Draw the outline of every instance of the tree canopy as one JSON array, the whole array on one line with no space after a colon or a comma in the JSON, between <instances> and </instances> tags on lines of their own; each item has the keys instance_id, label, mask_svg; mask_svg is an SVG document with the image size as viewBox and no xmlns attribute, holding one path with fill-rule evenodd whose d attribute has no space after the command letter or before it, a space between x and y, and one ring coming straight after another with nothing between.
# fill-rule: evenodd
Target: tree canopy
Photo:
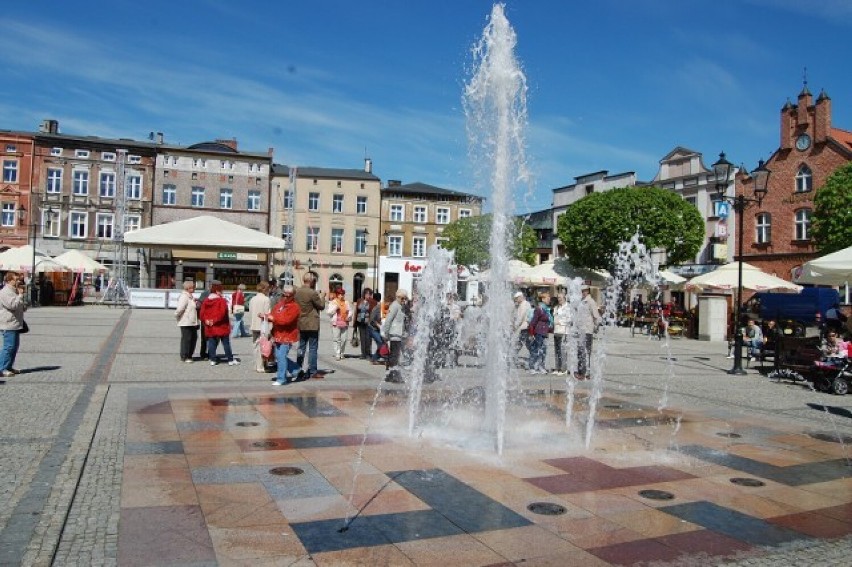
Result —
<instances>
[{"instance_id":1,"label":"tree canopy","mask_svg":"<svg viewBox=\"0 0 852 567\"><path fill-rule=\"evenodd\" d=\"M493 215L489 214L478 216L470 217L457 220L446 226L441 235L448 239L441 244L446 249L455 251L455 262L467 266L476 265L483 269L489 267L491 255L489 248L489 241ZM535 249L537 240L534 230L524 223L523 219L515 218L513 234L509 235L512 241L512 245L509 251L511 258L522 260L528 263L534 263Z\"/></svg>"},{"instance_id":2,"label":"tree canopy","mask_svg":"<svg viewBox=\"0 0 852 567\"><path fill-rule=\"evenodd\" d=\"M829 253L852 246L852 161L836 169L828 178L822 188L817 191L814 200L814 208L812 220L812 235L818 248L821 253Z\"/></svg>"},{"instance_id":3,"label":"tree canopy","mask_svg":"<svg viewBox=\"0 0 852 567\"><path fill-rule=\"evenodd\" d=\"M626 187L586 196L570 206L565 214L559 216L555 233L563 243L570 262L575 267L593 269L611 269L614 255L620 243L631 239L638 229L647 249L662 248L666 250L669 264L677 264L692 259L699 251L705 235L704 221L696 207L683 199L674 192L655 187Z\"/></svg>"}]
</instances>

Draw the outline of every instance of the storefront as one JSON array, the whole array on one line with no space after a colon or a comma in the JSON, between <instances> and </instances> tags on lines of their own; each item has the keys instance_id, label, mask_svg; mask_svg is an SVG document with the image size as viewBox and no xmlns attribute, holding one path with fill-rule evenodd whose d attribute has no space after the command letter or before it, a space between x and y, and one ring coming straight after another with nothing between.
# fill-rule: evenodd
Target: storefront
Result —
<instances>
[{"instance_id":1,"label":"storefront","mask_svg":"<svg viewBox=\"0 0 852 567\"><path fill-rule=\"evenodd\" d=\"M156 260L152 262L155 275L155 289L170 289L181 288L184 281L194 281L198 289L206 289L208 282L214 279L221 281L227 290L236 289L239 284L245 284L248 289L253 289L261 281L269 278L266 252L213 251L196 249L171 249L171 257L168 261Z\"/></svg>"},{"instance_id":2,"label":"storefront","mask_svg":"<svg viewBox=\"0 0 852 567\"><path fill-rule=\"evenodd\" d=\"M380 283L379 288L384 297L394 298L397 289L406 289L410 294L416 293L423 273L428 263L426 259L416 258L384 257L380 257ZM462 266L454 266L456 283L455 287L459 300L466 301L479 294L479 282L474 279L466 267Z\"/></svg>"}]
</instances>

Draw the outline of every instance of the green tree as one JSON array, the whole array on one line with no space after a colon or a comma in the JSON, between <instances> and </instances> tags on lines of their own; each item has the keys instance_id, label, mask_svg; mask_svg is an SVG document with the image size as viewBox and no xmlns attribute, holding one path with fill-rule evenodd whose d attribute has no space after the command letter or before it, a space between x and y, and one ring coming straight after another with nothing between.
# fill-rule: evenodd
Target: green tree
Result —
<instances>
[{"instance_id":1,"label":"green tree","mask_svg":"<svg viewBox=\"0 0 852 567\"><path fill-rule=\"evenodd\" d=\"M576 267L592 269L611 269L614 254L621 242L630 240L638 228L648 249L662 248L666 250L669 264L677 264L694 258L704 240L705 226L701 215L697 209L674 192L654 187L626 187L589 195L570 206L567 212L558 218L556 234L564 244L566 253L572 265Z\"/></svg>"},{"instance_id":2,"label":"green tree","mask_svg":"<svg viewBox=\"0 0 852 567\"><path fill-rule=\"evenodd\" d=\"M492 214L487 214L479 216L470 217L457 220L446 226L441 235L448 239L441 245L446 249L455 251L455 259L457 263L468 266L477 265L482 269L489 267L491 255L489 248L489 243L492 221ZM535 249L537 241L535 231L519 218L514 218L514 228L510 237L512 241L510 252L510 257L532 263L535 257Z\"/></svg>"},{"instance_id":3,"label":"green tree","mask_svg":"<svg viewBox=\"0 0 852 567\"><path fill-rule=\"evenodd\" d=\"M852 246L852 161L836 169L828 178L822 188L817 191L814 200L814 210L812 220L812 235L820 252L829 253Z\"/></svg>"}]
</instances>

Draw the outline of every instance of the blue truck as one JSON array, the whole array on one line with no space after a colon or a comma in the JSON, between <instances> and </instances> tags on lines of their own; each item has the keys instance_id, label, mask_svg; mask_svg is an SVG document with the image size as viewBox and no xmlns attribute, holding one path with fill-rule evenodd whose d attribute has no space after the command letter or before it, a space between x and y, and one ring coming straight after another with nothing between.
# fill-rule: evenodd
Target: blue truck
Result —
<instances>
[{"instance_id":1,"label":"blue truck","mask_svg":"<svg viewBox=\"0 0 852 567\"><path fill-rule=\"evenodd\" d=\"M763 321L774 319L785 334L790 334L801 337L805 336L807 327L820 327L825 320L826 311L839 302L839 294L836 289L828 288L805 288L799 293L785 293L757 292L746 304L746 313Z\"/></svg>"}]
</instances>

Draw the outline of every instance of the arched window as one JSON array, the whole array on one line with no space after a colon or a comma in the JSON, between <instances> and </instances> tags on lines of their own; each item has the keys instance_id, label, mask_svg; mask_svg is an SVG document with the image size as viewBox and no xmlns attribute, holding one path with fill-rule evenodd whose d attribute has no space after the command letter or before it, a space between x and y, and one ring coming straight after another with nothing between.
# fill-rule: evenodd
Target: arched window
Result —
<instances>
[{"instance_id":1,"label":"arched window","mask_svg":"<svg viewBox=\"0 0 852 567\"><path fill-rule=\"evenodd\" d=\"M806 164L802 164L799 169L796 176L796 192L808 192L812 190L812 171Z\"/></svg>"},{"instance_id":2,"label":"arched window","mask_svg":"<svg viewBox=\"0 0 852 567\"><path fill-rule=\"evenodd\" d=\"M329 290L331 291L336 290L343 287L343 278L341 274L337 273L333 273L329 278Z\"/></svg>"},{"instance_id":3,"label":"arched window","mask_svg":"<svg viewBox=\"0 0 852 567\"><path fill-rule=\"evenodd\" d=\"M756 230L755 240L757 244L767 244L771 242L771 213L760 213L756 215L756 220L755 224Z\"/></svg>"},{"instance_id":4,"label":"arched window","mask_svg":"<svg viewBox=\"0 0 852 567\"><path fill-rule=\"evenodd\" d=\"M288 271L284 271L279 275L278 279L281 285L295 285L293 276L292 272Z\"/></svg>"},{"instance_id":5,"label":"arched window","mask_svg":"<svg viewBox=\"0 0 852 567\"><path fill-rule=\"evenodd\" d=\"M808 240L810 237L811 209L801 209L795 212L795 240Z\"/></svg>"}]
</instances>

